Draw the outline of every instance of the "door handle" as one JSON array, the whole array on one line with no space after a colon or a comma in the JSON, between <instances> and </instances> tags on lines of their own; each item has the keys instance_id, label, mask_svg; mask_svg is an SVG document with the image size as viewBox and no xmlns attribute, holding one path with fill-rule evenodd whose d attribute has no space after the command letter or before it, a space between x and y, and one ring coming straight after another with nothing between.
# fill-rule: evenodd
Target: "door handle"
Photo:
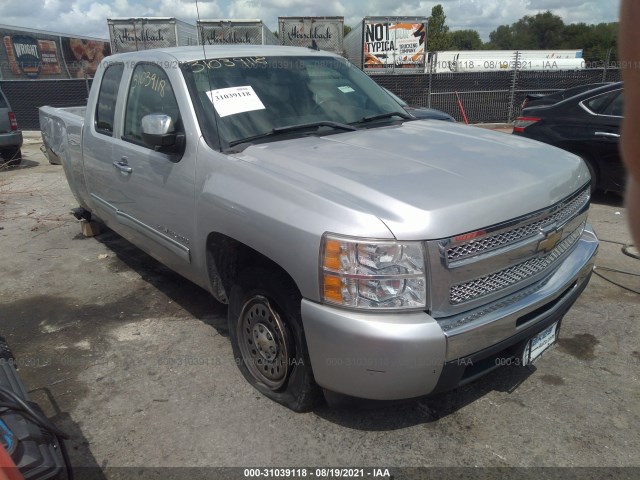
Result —
<instances>
[{"instance_id":1,"label":"door handle","mask_svg":"<svg viewBox=\"0 0 640 480\"><path fill-rule=\"evenodd\" d=\"M610 138L620 138L620 135L615 133L605 132L595 132L595 136L600 136Z\"/></svg>"},{"instance_id":2,"label":"door handle","mask_svg":"<svg viewBox=\"0 0 640 480\"><path fill-rule=\"evenodd\" d=\"M124 157L119 161L113 162L113 166L124 174L128 174L132 173L132 167L128 166L128 161L126 157Z\"/></svg>"}]
</instances>

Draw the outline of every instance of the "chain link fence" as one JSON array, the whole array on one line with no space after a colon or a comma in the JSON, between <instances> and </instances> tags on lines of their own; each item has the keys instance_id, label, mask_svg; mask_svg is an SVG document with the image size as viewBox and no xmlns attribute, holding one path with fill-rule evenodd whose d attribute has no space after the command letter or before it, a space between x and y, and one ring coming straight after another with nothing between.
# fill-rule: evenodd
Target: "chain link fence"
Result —
<instances>
[{"instance_id":1,"label":"chain link fence","mask_svg":"<svg viewBox=\"0 0 640 480\"><path fill-rule=\"evenodd\" d=\"M460 103L464 109L470 123L509 123L519 116L522 103L527 94L548 94L564 89L586 84L617 81L621 80L621 73L613 50L585 50L585 68L576 70L511 70L479 72L377 75L372 75L373 79L412 105L439 109L451 115L459 121L463 119ZM67 107L86 104L91 79L83 80L42 80L0 81L0 86L8 98L15 112L20 128L26 130L39 129L38 108L44 105Z\"/></svg>"},{"instance_id":2,"label":"chain link fence","mask_svg":"<svg viewBox=\"0 0 640 480\"><path fill-rule=\"evenodd\" d=\"M564 70L551 68L543 70L530 70L516 69L517 58L510 70L475 72L455 72L400 75L372 75L373 79L379 84L390 90L413 106L429 107L444 111L460 121L464 118L460 106L461 104L470 123L509 123L519 116L524 99L529 94L549 94L572 87L595 83L621 81L621 72L613 49L585 50L584 69Z\"/></svg>"},{"instance_id":3,"label":"chain link fence","mask_svg":"<svg viewBox=\"0 0 640 480\"><path fill-rule=\"evenodd\" d=\"M39 115L38 108L45 105L57 107L66 107L86 105L91 79L85 80L35 80L13 81L0 81L0 88L5 94L15 114L20 130L39 130Z\"/></svg>"}]
</instances>

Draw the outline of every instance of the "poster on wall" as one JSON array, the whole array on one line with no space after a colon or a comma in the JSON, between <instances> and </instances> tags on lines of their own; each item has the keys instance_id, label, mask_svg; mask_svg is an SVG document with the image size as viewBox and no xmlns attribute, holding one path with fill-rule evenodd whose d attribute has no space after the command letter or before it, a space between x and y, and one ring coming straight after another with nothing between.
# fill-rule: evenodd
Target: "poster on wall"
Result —
<instances>
[{"instance_id":1,"label":"poster on wall","mask_svg":"<svg viewBox=\"0 0 640 480\"><path fill-rule=\"evenodd\" d=\"M35 79L41 76L60 78L62 73L61 64L58 53L58 47L55 39L37 39L29 35L17 34L19 35L3 35L3 41L7 62L3 67L9 71L3 73L2 78L13 77L31 79Z\"/></svg>"},{"instance_id":2,"label":"poster on wall","mask_svg":"<svg viewBox=\"0 0 640 480\"><path fill-rule=\"evenodd\" d=\"M415 23L400 21L389 21L385 22L367 21L364 26L364 70L385 69L410 69L423 70L425 63L426 41L427 33L426 22Z\"/></svg>"},{"instance_id":3,"label":"poster on wall","mask_svg":"<svg viewBox=\"0 0 640 480\"><path fill-rule=\"evenodd\" d=\"M63 56L68 72L70 78L78 78L93 77L101 61L110 54L110 46L108 42L104 41L91 40L76 38L62 37L62 48Z\"/></svg>"},{"instance_id":4,"label":"poster on wall","mask_svg":"<svg viewBox=\"0 0 640 480\"><path fill-rule=\"evenodd\" d=\"M92 77L103 58L110 54L110 46L107 40L73 38L35 30L0 28L0 37L2 41L0 48L0 80L67 79Z\"/></svg>"}]
</instances>

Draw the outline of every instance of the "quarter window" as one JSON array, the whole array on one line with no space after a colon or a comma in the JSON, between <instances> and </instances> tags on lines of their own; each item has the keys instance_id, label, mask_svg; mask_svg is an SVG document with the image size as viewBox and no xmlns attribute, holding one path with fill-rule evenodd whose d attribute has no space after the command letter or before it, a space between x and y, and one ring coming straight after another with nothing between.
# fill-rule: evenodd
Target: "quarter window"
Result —
<instances>
[{"instance_id":1,"label":"quarter window","mask_svg":"<svg viewBox=\"0 0 640 480\"><path fill-rule=\"evenodd\" d=\"M125 120L124 139L135 143L142 144L142 118L147 115L155 113L162 113L171 117L176 132L183 131L177 102L169 80L164 71L156 65L150 64L138 64L134 70L129 89L126 107Z\"/></svg>"},{"instance_id":2,"label":"quarter window","mask_svg":"<svg viewBox=\"0 0 640 480\"><path fill-rule=\"evenodd\" d=\"M604 111L614 98L614 97L618 95L618 91L603 94L592 98L585 101L585 104L590 111L597 114L604 114Z\"/></svg>"},{"instance_id":3,"label":"quarter window","mask_svg":"<svg viewBox=\"0 0 640 480\"><path fill-rule=\"evenodd\" d=\"M623 93L621 92L617 96L606 108L603 113L605 115L616 116L623 117Z\"/></svg>"},{"instance_id":4,"label":"quarter window","mask_svg":"<svg viewBox=\"0 0 640 480\"><path fill-rule=\"evenodd\" d=\"M124 68L122 64L116 64L106 68L101 82L96 111L95 127L97 132L110 136L113 135L116 103L118 91Z\"/></svg>"}]
</instances>

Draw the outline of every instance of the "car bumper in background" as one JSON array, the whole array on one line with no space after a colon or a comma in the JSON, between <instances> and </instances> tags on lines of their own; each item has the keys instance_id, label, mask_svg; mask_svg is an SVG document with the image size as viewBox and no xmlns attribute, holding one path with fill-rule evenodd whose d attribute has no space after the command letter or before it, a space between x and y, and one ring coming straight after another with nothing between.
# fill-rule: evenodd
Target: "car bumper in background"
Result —
<instances>
[{"instance_id":1,"label":"car bumper in background","mask_svg":"<svg viewBox=\"0 0 640 480\"><path fill-rule=\"evenodd\" d=\"M18 131L5 133L0 133L0 148L7 148L11 147L20 148L23 143L23 138L22 131Z\"/></svg>"}]
</instances>

